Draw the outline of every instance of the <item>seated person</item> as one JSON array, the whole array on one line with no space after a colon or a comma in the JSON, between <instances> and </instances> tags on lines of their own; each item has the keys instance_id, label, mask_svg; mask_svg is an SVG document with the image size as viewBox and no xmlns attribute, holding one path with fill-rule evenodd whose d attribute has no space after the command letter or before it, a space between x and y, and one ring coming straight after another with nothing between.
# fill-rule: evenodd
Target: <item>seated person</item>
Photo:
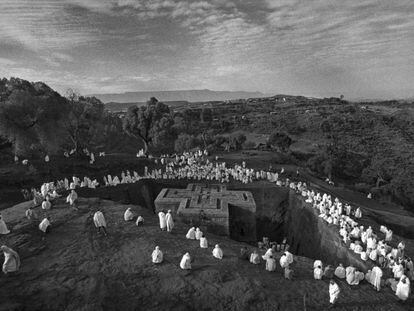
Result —
<instances>
[{"instance_id":1,"label":"seated person","mask_svg":"<svg viewBox=\"0 0 414 311\"><path fill-rule=\"evenodd\" d=\"M337 268L336 268L334 273L336 277L341 278L339 279L344 279L346 276L345 268L343 266L341 262Z\"/></svg>"},{"instance_id":2,"label":"seated person","mask_svg":"<svg viewBox=\"0 0 414 311\"><path fill-rule=\"evenodd\" d=\"M196 239L195 228L196 227L193 227L189 229L186 235L187 240L188 239L192 239L194 240Z\"/></svg>"},{"instance_id":3,"label":"seated person","mask_svg":"<svg viewBox=\"0 0 414 311\"><path fill-rule=\"evenodd\" d=\"M43 206L41 206L43 210L50 210L51 208L51 202L49 200L49 196L45 196L47 197L43 200L42 205Z\"/></svg>"},{"instance_id":4,"label":"seated person","mask_svg":"<svg viewBox=\"0 0 414 311\"><path fill-rule=\"evenodd\" d=\"M136 222L136 226L140 226L144 224L144 218L142 216L138 216Z\"/></svg>"},{"instance_id":5,"label":"seated person","mask_svg":"<svg viewBox=\"0 0 414 311\"><path fill-rule=\"evenodd\" d=\"M260 262L260 257L256 250L254 250L250 257L250 263L255 264L259 264Z\"/></svg>"},{"instance_id":6,"label":"seated person","mask_svg":"<svg viewBox=\"0 0 414 311\"><path fill-rule=\"evenodd\" d=\"M162 263L163 259L163 254L161 250L160 251L159 246L156 246L155 249L152 254L152 262L156 264Z\"/></svg>"},{"instance_id":7,"label":"seated person","mask_svg":"<svg viewBox=\"0 0 414 311\"><path fill-rule=\"evenodd\" d=\"M284 270L284 275L285 279L290 280L294 279L293 278L293 271L290 267L286 267Z\"/></svg>"},{"instance_id":8,"label":"seated person","mask_svg":"<svg viewBox=\"0 0 414 311\"><path fill-rule=\"evenodd\" d=\"M127 208L127 209L124 214L124 220L127 221L132 221L134 217L134 215L131 209L132 208Z\"/></svg>"}]
</instances>

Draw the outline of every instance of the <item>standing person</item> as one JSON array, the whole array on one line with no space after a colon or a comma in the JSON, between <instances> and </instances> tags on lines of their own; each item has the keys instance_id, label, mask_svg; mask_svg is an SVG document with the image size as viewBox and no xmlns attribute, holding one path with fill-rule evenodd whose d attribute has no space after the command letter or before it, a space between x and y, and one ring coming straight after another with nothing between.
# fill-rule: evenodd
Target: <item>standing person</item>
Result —
<instances>
[{"instance_id":1,"label":"standing person","mask_svg":"<svg viewBox=\"0 0 414 311\"><path fill-rule=\"evenodd\" d=\"M335 281L331 279L330 282L329 288L330 302L330 308L332 308L339 297L340 292L340 288L339 287Z\"/></svg>"},{"instance_id":2,"label":"standing person","mask_svg":"<svg viewBox=\"0 0 414 311\"><path fill-rule=\"evenodd\" d=\"M6 274L10 272L15 272L19 270L20 266L20 258L18 254L13 250L5 245L4 245L0 247L1 251L3 251L5 259L2 268L3 273Z\"/></svg>"},{"instance_id":3,"label":"standing person","mask_svg":"<svg viewBox=\"0 0 414 311\"><path fill-rule=\"evenodd\" d=\"M380 291L381 283L381 278L383 275L383 273L381 269L377 266L376 266L372 269L371 274L371 283L377 291Z\"/></svg>"},{"instance_id":4,"label":"standing person","mask_svg":"<svg viewBox=\"0 0 414 311\"><path fill-rule=\"evenodd\" d=\"M66 199L66 201L73 209L77 210L77 204L78 196L74 189L74 187L72 187L70 192Z\"/></svg>"},{"instance_id":5,"label":"standing person","mask_svg":"<svg viewBox=\"0 0 414 311\"><path fill-rule=\"evenodd\" d=\"M267 255L266 262L266 270L272 272L276 270L276 261L273 257L273 255L269 255L268 257Z\"/></svg>"},{"instance_id":6,"label":"standing person","mask_svg":"<svg viewBox=\"0 0 414 311\"><path fill-rule=\"evenodd\" d=\"M168 211L165 218L166 220L167 231L170 232L171 232L174 226L174 223L173 218L171 212L171 210L168 210Z\"/></svg>"},{"instance_id":7,"label":"standing person","mask_svg":"<svg viewBox=\"0 0 414 311\"><path fill-rule=\"evenodd\" d=\"M289 252L289 246L286 246L285 251L286 258L288 265L291 265L292 264L294 260L293 259L293 254Z\"/></svg>"},{"instance_id":8,"label":"standing person","mask_svg":"<svg viewBox=\"0 0 414 311\"><path fill-rule=\"evenodd\" d=\"M105 236L107 236L106 225L106 221L104 216L102 212L98 209L95 213L93 217L94 223L97 229L99 234L102 228L103 231Z\"/></svg>"},{"instance_id":9,"label":"standing person","mask_svg":"<svg viewBox=\"0 0 414 311\"><path fill-rule=\"evenodd\" d=\"M323 275L323 271L321 266L316 266L314 269L314 279L317 280L321 280Z\"/></svg>"},{"instance_id":10,"label":"standing person","mask_svg":"<svg viewBox=\"0 0 414 311\"><path fill-rule=\"evenodd\" d=\"M161 211L158 213L160 228L162 231L166 230L167 224L166 220L166 216L164 212L165 211Z\"/></svg>"}]
</instances>

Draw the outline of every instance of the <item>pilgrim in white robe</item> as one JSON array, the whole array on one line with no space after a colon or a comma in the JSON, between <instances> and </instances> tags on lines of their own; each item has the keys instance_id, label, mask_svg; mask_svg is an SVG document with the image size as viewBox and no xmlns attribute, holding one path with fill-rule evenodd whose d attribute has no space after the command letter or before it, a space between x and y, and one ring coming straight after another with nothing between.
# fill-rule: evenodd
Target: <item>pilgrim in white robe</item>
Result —
<instances>
[{"instance_id":1,"label":"pilgrim in white robe","mask_svg":"<svg viewBox=\"0 0 414 311\"><path fill-rule=\"evenodd\" d=\"M372 269L371 274L370 278L371 282L371 284L378 290L376 291L380 291L381 283L381 278L383 275L383 273L381 269L377 266L376 266Z\"/></svg>"},{"instance_id":2,"label":"pilgrim in white robe","mask_svg":"<svg viewBox=\"0 0 414 311\"><path fill-rule=\"evenodd\" d=\"M268 248L268 249L264 255L262 256L263 260L266 260L273 255L273 250L272 248Z\"/></svg>"},{"instance_id":3,"label":"pilgrim in white robe","mask_svg":"<svg viewBox=\"0 0 414 311\"><path fill-rule=\"evenodd\" d=\"M346 280L349 285L357 285L355 284L354 283L355 278L355 274L356 268L355 267L350 266L346 268Z\"/></svg>"},{"instance_id":4,"label":"pilgrim in white robe","mask_svg":"<svg viewBox=\"0 0 414 311\"><path fill-rule=\"evenodd\" d=\"M385 234L385 240L386 242L390 242L391 241L393 236L393 232L392 230L388 230Z\"/></svg>"},{"instance_id":5,"label":"pilgrim in white robe","mask_svg":"<svg viewBox=\"0 0 414 311\"><path fill-rule=\"evenodd\" d=\"M188 239L192 239L192 240L196 239L195 228L193 227L189 229L186 235L187 240Z\"/></svg>"},{"instance_id":6,"label":"pilgrim in white robe","mask_svg":"<svg viewBox=\"0 0 414 311\"><path fill-rule=\"evenodd\" d=\"M0 213L0 234L4 234L3 235L10 233L10 230L8 229L6 224L4 220L3 219L2 215Z\"/></svg>"},{"instance_id":7,"label":"pilgrim in white robe","mask_svg":"<svg viewBox=\"0 0 414 311\"><path fill-rule=\"evenodd\" d=\"M339 279L343 279L347 276L346 275L345 269L342 264L339 264L339 265L336 269L334 273L336 277L341 278Z\"/></svg>"},{"instance_id":8,"label":"pilgrim in white robe","mask_svg":"<svg viewBox=\"0 0 414 311\"><path fill-rule=\"evenodd\" d=\"M259 254L255 251L251 254L250 259L250 263L255 264L259 264L260 262L260 258Z\"/></svg>"},{"instance_id":9,"label":"pilgrim in white robe","mask_svg":"<svg viewBox=\"0 0 414 311\"><path fill-rule=\"evenodd\" d=\"M200 238L200 248L208 248L208 243L207 238L205 238L204 236Z\"/></svg>"},{"instance_id":10,"label":"pilgrim in white robe","mask_svg":"<svg viewBox=\"0 0 414 311\"><path fill-rule=\"evenodd\" d=\"M322 269L323 265L321 261L322 260L315 260L313 266L314 269L319 266L320 267L321 267Z\"/></svg>"},{"instance_id":11,"label":"pilgrim in white robe","mask_svg":"<svg viewBox=\"0 0 414 311\"><path fill-rule=\"evenodd\" d=\"M93 218L94 222L94 223L97 228L102 227L106 227L106 221L104 216L102 212L101 211L96 211Z\"/></svg>"},{"instance_id":12,"label":"pilgrim in white robe","mask_svg":"<svg viewBox=\"0 0 414 311\"><path fill-rule=\"evenodd\" d=\"M393 268L392 267L392 271L394 275L395 280L396 279L400 279L403 276L404 272L404 267L400 264L395 264Z\"/></svg>"},{"instance_id":13,"label":"pilgrim in white robe","mask_svg":"<svg viewBox=\"0 0 414 311\"><path fill-rule=\"evenodd\" d=\"M321 280L323 275L323 271L321 267L322 266L318 266L314 268L314 279L319 280Z\"/></svg>"},{"instance_id":14,"label":"pilgrim in white robe","mask_svg":"<svg viewBox=\"0 0 414 311\"><path fill-rule=\"evenodd\" d=\"M152 262L156 264L161 263L162 263L163 259L163 254L161 250L160 251L159 246L156 246L154 251L152 253Z\"/></svg>"},{"instance_id":15,"label":"pilgrim in white robe","mask_svg":"<svg viewBox=\"0 0 414 311\"><path fill-rule=\"evenodd\" d=\"M370 252L369 257L372 261L376 262L378 253L376 249L375 249Z\"/></svg>"},{"instance_id":16,"label":"pilgrim in white robe","mask_svg":"<svg viewBox=\"0 0 414 311\"><path fill-rule=\"evenodd\" d=\"M11 272L15 272L19 270L20 266L20 259L19 255L15 251L8 247L4 245L0 247L1 251L3 251L5 259L2 268L3 273L7 274L7 273Z\"/></svg>"},{"instance_id":17,"label":"pilgrim in white robe","mask_svg":"<svg viewBox=\"0 0 414 311\"><path fill-rule=\"evenodd\" d=\"M158 213L160 229L163 230L165 230L167 226L166 217L165 213L161 211L161 212Z\"/></svg>"},{"instance_id":18,"label":"pilgrim in white robe","mask_svg":"<svg viewBox=\"0 0 414 311\"><path fill-rule=\"evenodd\" d=\"M282 255L279 261L280 265L282 268L286 268L289 267L288 258L287 260L286 254L282 254Z\"/></svg>"},{"instance_id":19,"label":"pilgrim in white robe","mask_svg":"<svg viewBox=\"0 0 414 311\"><path fill-rule=\"evenodd\" d=\"M43 210L49 210L51 209L51 205L50 201L49 201L45 199L42 203L41 207L42 207Z\"/></svg>"},{"instance_id":20,"label":"pilgrim in white robe","mask_svg":"<svg viewBox=\"0 0 414 311\"><path fill-rule=\"evenodd\" d=\"M185 253L187 254L184 254L181 260L180 264L180 268L184 270L188 270L191 269L191 258L189 253Z\"/></svg>"},{"instance_id":21,"label":"pilgrim in white robe","mask_svg":"<svg viewBox=\"0 0 414 311\"><path fill-rule=\"evenodd\" d=\"M405 278L401 278L401 279L397 285L396 291L396 295L400 300L405 301L408 299L410 291L410 283L408 279L409 278L403 277Z\"/></svg>"},{"instance_id":22,"label":"pilgrim in white robe","mask_svg":"<svg viewBox=\"0 0 414 311\"><path fill-rule=\"evenodd\" d=\"M212 252L213 256L214 257L218 259L222 259L223 257L223 252L221 248L220 248L218 244L216 244L215 247Z\"/></svg>"},{"instance_id":23,"label":"pilgrim in white robe","mask_svg":"<svg viewBox=\"0 0 414 311\"><path fill-rule=\"evenodd\" d=\"M131 209L132 208L127 208L127 209L124 214L124 220L127 221L132 221L134 217L134 215Z\"/></svg>"},{"instance_id":24,"label":"pilgrim in white robe","mask_svg":"<svg viewBox=\"0 0 414 311\"><path fill-rule=\"evenodd\" d=\"M144 224L144 218L142 216L138 216L136 222L136 226L139 226Z\"/></svg>"},{"instance_id":25,"label":"pilgrim in white robe","mask_svg":"<svg viewBox=\"0 0 414 311\"><path fill-rule=\"evenodd\" d=\"M276 270L276 261L273 257L272 255L271 255L267 257L266 262L266 270L272 272Z\"/></svg>"},{"instance_id":26,"label":"pilgrim in white robe","mask_svg":"<svg viewBox=\"0 0 414 311\"><path fill-rule=\"evenodd\" d=\"M173 218L171 212L171 210L169 210L166 215L166 219L167 231L170 232L171 232L174 226L174 223Z\"/></svg>"},{"instance_id":27,"label":"pilgrim in white robe","mask_svg":"<svg viewBox=\"0 0 414 311\"><path fill-rule=\"evenodd\" d=\"M285 253L286 257L286 258L288 265L291 265L293 262L293 256L291 252L290 254L290 252L286 250L284 253Z\"/></svg>"},{"instance_id":28,"label":"pilgrim in white robe","mask_svg":"<svg viewBox=\"0 0 414 311\"><path fill-rule=\"evenodd\" d=\"M71 191L67 197L66 200L66 202L70 204L71 206L74 205L74 204L78 198L78 196L76 192L74 191L76 190L71 190Z\"/></svg>"},{"instance_id":29,"label":"pilgrim in white robe","mask_svg":"<svg viewBox=\"0 0 414 311\"><path fill-rule=\"evenodd\" d=\"M50 222L48 218L44 218L40 224L39 223L39 228L42 232L46 233L49 226L50 226Z\"/></svg>"},{"instance_id":30,"label":"pilgrim in white robe","mask_svg":"<svg viewBox=\"0 0 414 311\"><path fill-rule=\"evenodd\" d=\"M335 303L338 298L340 293L340 289L337 283L332 280L331 279L329 287L330 303L333 304Z\"/></svg>"},{"instance_id":31,"label":"pilgrim in white robe","mask_svg":"<svg viewBox=\"0 0 414 311\"><path fill-rule=\"evenodd\" d=\"M197 227L195 233L195 237L197 240L201 240L199 239L203 236L203 232L198 228Z\"/></svg>"}]
</instances>

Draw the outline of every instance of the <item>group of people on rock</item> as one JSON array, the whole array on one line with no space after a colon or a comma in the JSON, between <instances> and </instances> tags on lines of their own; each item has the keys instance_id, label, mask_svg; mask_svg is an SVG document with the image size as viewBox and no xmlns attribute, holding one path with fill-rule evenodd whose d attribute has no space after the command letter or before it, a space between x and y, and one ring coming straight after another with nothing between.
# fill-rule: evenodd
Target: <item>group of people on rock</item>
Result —
<instances>
[{"instance_id":1,"label":"group of people on rock","mask_svg":"<svg viewBox=\"0 0 414 311\"><path fill-rule=\"evenodd\" d=\"M371 227L366 228L355 221L362 218L362 212L360 208L353 209L349 204L343 204L338 198L332 199L331 195L314 191L304 182L294 182L287 178L283 180L279 177L285 173L283 167L280 173L262 170L255 170L247 167L245 162L230 167L224 162L209 161L206 157L209 153L200 151L194 152L188 152L171 157L162 155L159 160L154 158L155 164L160 167L150 170L145 166L143 175L139 175L136 171L131 171L122 172L120 177L109 175L103 177L103 183L99 183L97 179L72 177L71 183L67 178L56 182L43 183L39 192L35 192L35 203L41 198L45 199L42 209L50 209L50 200L59 197L59 191L66 190L71 190L66 200L70 205L76 207L77 194L74 190L78 187L95 188L99 186L116 186L120 184L133 183L143 179L181 179L214 181L226 184L232 180L247 184L259 180L266 180L282 187L289 187L303 197L305 201L318 212L320 218L324 220L327 224L337 226L344 243L357 255L364 261L371 261L374 266L366 275L352 266L345 268L340 266L335 270L329 265L323 269L322 264L318 262L314 267L314 278L318 279L333 274L343 276L350 285L354 285L365 279L372 284L379 291L383 273L381 269L390 269L394 275L394 280L387 280L400 299L405 300L409 293L410 283L414 277L414 273L412 261L405 253L405 242L400 242L396 248L391 246L393 231L381 225L380 231L384 234L384 239L380 240ZM166 213L162 211L158 213L161 230L172 231L174 227L173 217L170 210ZM285 276L290 277L293 271L290 266L293 261L293 256L287 249L280 259L280 266L285 269ZM196 228L191 228L187 234L191 240L194 234L195 239L200 240L200 247L207 248L208 244L206 237ZM266 270L274 272L275 266L274 250L270 248L262 258L266 261ZM98 231L102 230L106 236L106 223L101 211L97 211L93 218ZM187 252L181 260L180 267L187 269L191 268L191 257ZM154 264L162 262L163 255L161 250L157 246L152 255ZM249 261L253 264L260 264L260 256L256 251L249 255ZM51 223L47 217L42 220L42 231L46 232ZM217 244L213 251L213 255L217 258L222 257L223 252ZM330 300L336 300L339 293L334 282L329 285L335 298ZM130 218L125 211L125 221ZM0 219L0 231L2 225Z\"/></svg>"},{"instance_id":2,"label":"group of people on rock","mask_svg":"<svg viewBox=\"0 0 414 311\"><path fill-rule=\"evenodd\" d=\"M333 201L330 195L317 193L309 190L299 182L293 189L306 198L306 202L312 205L314 209L318 212L320 217L329 224L339 227L339 234L342 238L345 245L359 257L364 262L371 263L374 267L365 274L354 267L350 266L345 269L340 265L337 269L335 275L346 278L348 285L357 285L364 279L370 283L379 291L382 284L391 286L401 300L406 300L410 292L410 281L414 280L414 275L413 262L405 253L405 243L401 241L396 245L392 246L391 243L393 236L392 230L384 226L380 226L380 232L384 235L382 241L375 232L372 227L365 228L352 218L358 219L362 219L362 213L359 207L352 211L350 204L342 204L337 197ZM327 271L323 271L319 264L315 267L314 276L322 276ZM388 269L388 275L392 276L385 281L380 279L386 274L381 269Z\"/></svg>"}]
</instances>

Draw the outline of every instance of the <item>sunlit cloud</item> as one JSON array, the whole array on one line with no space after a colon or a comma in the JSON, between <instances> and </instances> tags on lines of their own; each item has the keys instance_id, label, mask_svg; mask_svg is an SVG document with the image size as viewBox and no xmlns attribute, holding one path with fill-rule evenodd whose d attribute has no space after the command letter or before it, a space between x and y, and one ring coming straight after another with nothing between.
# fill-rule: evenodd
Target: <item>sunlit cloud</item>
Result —
<instances>
[{"instance_id":1,"label":"sunlit cloud","mask_svg":"<svg viewBox=\"0 0 414 311\"><path fill-rule=\"evenodd\" d=\"M375 0L348 1L298 0L192 0L2 0L0 5L0 63L4 75L20 76L27 79L42 80L61 91L76 84L77 88L90 93L143 90L205 88L235 90L257 90L268 93L289 93L329 97L343 92L348 97L401 97L414 95L411 84L414 73L414 2L407 0L395 2L379 2Z\"/></svg>"}]
</instances>

